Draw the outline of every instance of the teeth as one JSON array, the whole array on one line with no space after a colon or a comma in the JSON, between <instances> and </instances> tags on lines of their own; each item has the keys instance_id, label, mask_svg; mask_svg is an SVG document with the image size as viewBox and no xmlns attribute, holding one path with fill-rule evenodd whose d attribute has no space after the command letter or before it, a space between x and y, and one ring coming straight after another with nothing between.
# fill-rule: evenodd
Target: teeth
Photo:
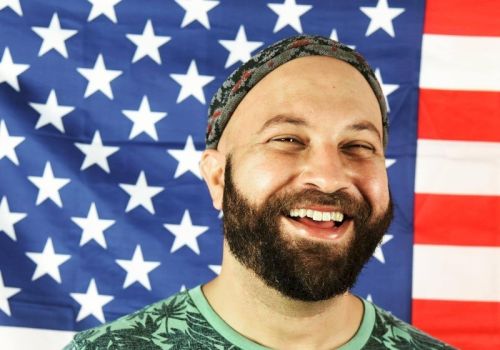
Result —
<instances>
[{"instance_id":1,"label":"teeth","mask_svg":"<svg viewBox=\"0 0 500 350\"><path fill-rule=\"evenodd\" d=\"M337 211L338 212L334 212L331 214L334 214L334 218L333 216L332 219L333 221L337 221L340 222L344 220L344 214L341 213Z\"/></svg>"},{"instance_id":2,"label":"teeth","mask_svg":"<svg viewBox=\"0 0 500 350\"><path fill-rule=\"evenodd\" d=\"M331 212L325 212L308 209L301 208L299 209L294 209L290 210L290 217L299 217L301 218L308 217L316 221L329 221L334 220L332 221L342 222L344 218L344 214L340 212L335 211Z\"/></svg>"},{"instance_id":3,"label":"teeth","mask_svg":"<svg viewBox=\"0 0 500 350\"><path fill-rule=\"evenodd\" d=\"M314 211L313 214L313 220L318 221L322 221L322 212L316 211Z\"/></svg>"}]
</instances>

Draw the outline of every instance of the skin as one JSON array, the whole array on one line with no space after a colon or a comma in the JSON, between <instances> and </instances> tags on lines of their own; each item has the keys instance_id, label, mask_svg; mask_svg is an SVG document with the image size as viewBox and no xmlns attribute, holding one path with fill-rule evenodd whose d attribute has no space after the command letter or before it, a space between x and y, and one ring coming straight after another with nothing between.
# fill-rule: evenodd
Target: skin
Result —
<instances>
[{"instance_id":1,"label":"skin","mask_svg":"<svg viewBox=\"0 0 500 350\"><path fill-rule=\"evenodd\" d=\"M232 154L234 186L254 205L259 206L275 192L314 189L327 193L344 190L356 198L368 200L373 209L373 215L379 215L387 209L389 202L389 193L382 138L381 114L377 100L369 85L360 73L347 63L328 57L313 56L293 60L279 67L264 78L247 94L234 113L222 136L217 150L207 150L202 154L201 171L209 189L215 208L221 209L224 186L224 171L227 155ZM324 301L306 302L289 299L267 286L252 272L238 263L224 243L222 269L220 275L202 288L213 309L235 330L258 343L274 349L332 349L348 342L359 328L363 313L362 301L348 293ZM308 235L307 228L295 225L286 217L280 217L280 226L291 240L310 239L341 247L353 233L352 224L339 239L329 240ZM322 209L312 203L307 203L308 208Z\"/></svg>"}]
</instances>

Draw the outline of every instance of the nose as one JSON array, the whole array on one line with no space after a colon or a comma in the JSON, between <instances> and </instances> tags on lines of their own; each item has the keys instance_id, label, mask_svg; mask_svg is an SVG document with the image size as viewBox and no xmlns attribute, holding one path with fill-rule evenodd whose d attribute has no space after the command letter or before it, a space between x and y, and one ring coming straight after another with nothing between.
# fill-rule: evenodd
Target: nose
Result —
<instances>
[{"instance_id":1,"label":"nose","mask_svg":"<svg viewBox=\"0 0 500 350\"><path fill-rule=\"evenodd\" d=\"M332 193L341 190L348 190L352 185L352 179L350 175L350 171L348 165L343 160L337 149L334 145L323 145L315 148L311 147L308 151L303 154L302 167L299 177L302 186L319 190L325 193Z\"/></svg>"}]
</instances>

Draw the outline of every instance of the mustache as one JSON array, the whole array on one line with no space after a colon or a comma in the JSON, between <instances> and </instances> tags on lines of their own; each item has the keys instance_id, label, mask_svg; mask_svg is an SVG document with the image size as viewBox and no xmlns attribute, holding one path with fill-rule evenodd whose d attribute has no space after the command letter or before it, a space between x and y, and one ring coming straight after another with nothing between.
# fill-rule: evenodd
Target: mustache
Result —
<instances>
[{"instance_id":1,"label":"mustache","mask_svg":"<svg viewBox=\"0 0 500 350\"><path fill-rule=\"evenodd\" d=\"M278 195L270 200L272 202L278 204L276 210L283 215L287 215L291 209L317 205L328 206L332 206L346 215L352 218L367 219L372 214L372 209L368 202L365 198L358 199L344 190L339 190L332 193L326 193L313 189L307 189L297 192L289 192Z\"/></svg>"}]
</instances>

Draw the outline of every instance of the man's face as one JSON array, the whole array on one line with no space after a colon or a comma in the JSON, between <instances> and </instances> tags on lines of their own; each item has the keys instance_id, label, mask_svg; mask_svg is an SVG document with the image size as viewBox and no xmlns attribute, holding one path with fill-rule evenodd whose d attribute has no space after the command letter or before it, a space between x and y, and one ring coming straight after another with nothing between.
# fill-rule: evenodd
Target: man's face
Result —
<instances>
[{"instance_id":1,"label":"man's face","mask_svg":"<svg viewBox=\"0 0 500 350\"><path fill-rule=\"evenodd\" d=\"M235 187L232 177L232 164L229 156L226 167L223 207L224 211L224 235L232 254L243 265L251 270L269 286L290 298L305 301L314 301L325 300L344 293L353 286L362 268L371 256L389 226L392 216L392 208L391 203L383 215L373 218L368 202L352 198L348 193L340 191L330 194L311 189L290 193L275 193L260 207L253 206ZM349 219L353 224L354 232L341 246L316 239L294 239L280 227L280 217L288 217L291 210L305 203L336 207L349 214ZM330 231L342 230L343 223L332 224L324 221L318 224L312 222L303 225L331 227Z\"/></svg>"},{"instance_id":2,"label":"man's face","mask_svg":"<svg viewBox=\"0 0 500 350\"><path fill-rule=\"evenodd\" d=\"M361 74L348 64L335 59L323 57L308 57L294 60L285 64L269 74L250 91L237 108L219 143L219 151L227 156L224 178L223 200L225 236L232 254L244 265L251 269L269 285L287 296L302 300L323 300L344 292L354 284L357 275L372 253L388 226L391 218L390 202L383 151L381 115L377 101L370 87Z\"/></svg>"}]
</instances>

